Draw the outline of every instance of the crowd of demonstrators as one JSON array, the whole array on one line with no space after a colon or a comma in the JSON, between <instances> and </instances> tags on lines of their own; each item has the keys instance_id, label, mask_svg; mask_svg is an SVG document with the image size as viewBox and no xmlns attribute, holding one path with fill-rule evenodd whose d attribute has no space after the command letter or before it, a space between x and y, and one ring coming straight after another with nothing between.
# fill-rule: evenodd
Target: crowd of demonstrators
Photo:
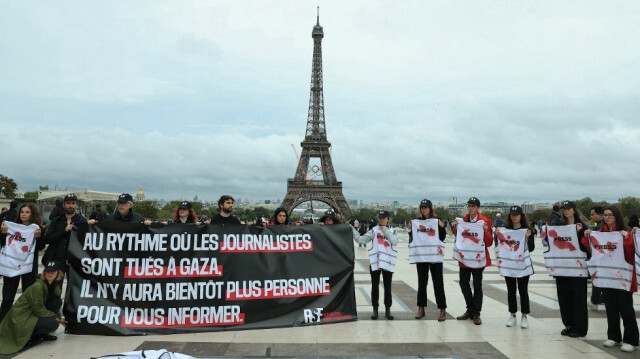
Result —
<instances>
[{"instance_id":1,"label":"crowd of demonstrators","mask_svg":"<svg viewBox=\"0 0 640 359\"><path fill-rule=\"evenodd\" d=\"M353 239L358 243L364 244L371 242L373 247L369 250L370 272L372 284L371 291L371 298L373 309L372 320L377 320L379 316L379 291L380 277L382 274L384 291L385 318L392 320L395 318L391 315L392 297L392 278L395 268L397 253L392 247L398 244L398 239L393 228L389 227L390 213L384 210L378 213L378 224L362 235L353 228Z\"/></svg>"},{"instance_id":2,"label":"crowd of demonstrators","mask_svg":"<svg viewBox=\"0 0 640 359\"><path fill-rule=\"evenodd\" d=\"M491 220L487 217L479 212L480 208L480 200L475 197L471 197L467 203L468 213L462 218L463 222L474 223L481 224L483 231L479 231L480 235L474 239L467 239L464 235L464 231L459 231L457 227L461 224L457 219L452 222L454 235L456 236L456 240L455 244L460 250L459 252L454 250L454 256L459 262L459 284L466 303L466 309L465 313L455 319L460 320L473 320L474 324L481 325L482 321L480 317L483 303L483 291L482 286L483 272L485 268L491 265L488 249L493 242L491 226ZM466 257L455 254L464 252L469 253L476 253L476 257L468 255ZM471 278L473 278L473 292L470 285Z\"/></svg>"},{"instance_id":3,"label":"crowd of demonstrators","mask_svg":"<svg viewBox=\"0 0 640 359\"><path fill-rule=\"evenodd\" d=\"M425 308L427 305L427 287L430 271L433 284L433 289L437 306L439 310L438 321L443 322L446 318L446 309L447 307L444 286L443 271L444 253L444 241L446 237L445 225L441 219L434 214L432 202L428 199L423 199L419 204L420 217L408 222L409 238L409 257L410 263L415 263L418 277L417 311L414 319L422 319L425 315Z\"/></svg>"},{"instance_id":4,"label":"crowd of demonstrators","mask_svg":"<svg viewBox=\"0 0 640 359\"><path fill-rule=\"evenodd\" d=\"M2 222L1 226L0 247L5 247L10 240L8 234L11 226L13 230L12 233L21 233L19 240L24 241L28 232L33 235L25 261L27 265L31 265L31 269L26 273L13 276L4 275L3 279L2 302L0 306L0 322L9 311L13 304L21 280L22 283L22 292L24 293L36 280L38 269L38 252L45 248L45 242L42 233L42 220L37 208L34 204L25 204L20 207L16 218ZM9 266L14 258L14 254L7 249L0 257L3 262L3 267ZM15 242L18 243L26 243L28 242Z\"/></svg>"},{"instance_id":5,"label":"crowd of demonstrators","mask_svg":"<svg viewBox=\"0 0 640 359\"><path fill-rule=\"evenodd\" d=\"M603 344L606 348L621 345L621 350L627 352L633 352L639 345L639 332L633 304L633 293L637 291L637 283L635 263L635 244L633 240L633 232L638 231L636 226L632 231L625 225L620 210L616 207L610 206L603 210L603 223L599 228L586 230L582 238L581 243L591 255L588 265L590 274L595 285L602 289L607 318L607 339ZM601 237L599 242L596 238L596 232L609 232L609 236ZM622 335L620 328L620 317L624 326L624 335Z\"/></svg>"},{"instance_id":6,"label":"crowd of demonstrators","mask_svg":"<svg viewBox=\"0 0 640 359\"><path fill-rule=\"evenodd\" d=\"M45 264L44 270L40 278L23 293L9 311L0 324L0 354L10 354L20 351L32 341L48 341L57 340L56 336L49 334L57 330L60 324L64 326L68 323L61 315L60 310L62 306L62 281L65 275L59 262L52 261Z\"/></svg>"},{"instance_id":7,"label":"crowd of demonstrators","mask_svg":"<svg viewBox=\"0 0 640 359\"><path fill-rule=\"evenodd\" d=\"M496 256L498 263L499 272L505 279L507 290L509 317L506 324L507 327L514 327L517 323L516 315L517 310L516 289L520 296L521 314L521 328L527 329L529 325L527 316L530 312L528 289L528 284L530 276L534 273L530 254L535 248L534 234L532 229L528 226L526 216L520 206L511 206L505 228L496 228L496 237L498 241Z\"/></svg>"}]
</instances>

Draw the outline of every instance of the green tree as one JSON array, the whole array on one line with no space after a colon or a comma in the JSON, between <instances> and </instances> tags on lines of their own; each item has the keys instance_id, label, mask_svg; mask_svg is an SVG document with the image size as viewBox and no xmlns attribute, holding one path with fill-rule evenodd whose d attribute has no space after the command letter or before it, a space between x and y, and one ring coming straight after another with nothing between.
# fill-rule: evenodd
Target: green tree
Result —
<instances>
[{"instance_id":1,"label":"green tree","mask_svg":"<svg viewBox=\"0 0 640 359\"><path fill-rule=\"evenodd\" d=\"M147 219L158 219L158 209L153 201L149 201L145 200L146 201L137 201L134 203L133 210L139 213Z\"/></svg>"},{"instance_id":2,"label":"green tree","mask_svg":"<svg viewBox=\"0 0 640 359\"><path fill-rule=\"evenodd\" d=\"M38 199L38 192L36 191L29 191L24 193L24 199L28 201L34 201Z\"/></svg>"},{"instance_id":3,"label":"green tree","mask_svg":"<svg viewBox=\"0 0 640 359\"><path fill-rule=\"evenodd\" d=\"M632 214L640 214L640 199L633 197L623 197L618 200L618 205L620 208L623 216L628 218Z\"/></svg>"},{"instance_id":4,"label":"green tree","mask_svg":"<svg viewBox=\"0 0 640 359\"><path fill-rule=\"evenodd\" d=\"M399 225L403 225L407 222L413 218L414 214L407 211L408 210L402 209L397 209L393 214L392 212L391 216L392 223Z\"/></svg>"},{"instance_id":5,"label":"green tree","mask_svg":"<svg viewBox=\"0 0 640 359\"><path fill-rule=\"evenodd\" d=\"M16 183L13 179L8 177L1 174L0 175L0 196L4 195L7 198L14 198L15 196L15 192L17 188L17 184Z\"/></svg>"},{"instance_id":6,"label":"green tree","mask_svg":"<svg viewBox=\"0 0 640 359\"><path fill-rule=\"evenodd\" d=\"M47 185L40 185L39 187L39 191L47 191L49 190L49 186Z\"/></svg>"},{"instance_id":7,"label":"green tree","mask_svg":"<svg viewBox=\"0 0 640 359\"><path fill-rule=\"evenodd\" d=\"M434 208L434 213L444 221L445 220L449 219L453 220L455 216L454 215L452 212L447 209L443 207L436 207L438 208Z\"/></svg>"}]
</instances>

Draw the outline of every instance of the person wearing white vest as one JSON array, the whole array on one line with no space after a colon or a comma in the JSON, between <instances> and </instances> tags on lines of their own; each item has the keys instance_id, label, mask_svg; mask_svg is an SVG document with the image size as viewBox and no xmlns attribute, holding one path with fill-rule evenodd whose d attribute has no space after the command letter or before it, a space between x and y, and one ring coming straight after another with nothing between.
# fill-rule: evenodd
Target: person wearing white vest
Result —
<instances>
[{"instance_id":1,"label":"person wearing white vest","mask_svg":"<svg viewBox=\"0 0 640 359\"><path fill-rule=\"evenodd\" d=\"M640 336L633 303L633 293L637 291L637 283L635 267L635 244L633 240L633 234L624 223L620 210L614 206L607 206L603 212L604 225L597 231L585 230L585 235L582 239L583 243L591 253L591 257L587 262L594 286L602 289L607 315L607 339L603 344L606 348L621 345L621 350L625 352L631 352L637 349ZM620 317L624 326L624 337L622 334L620 328Z\"/></svg>"},{"instance_id":2,"label":"person wearing white vest","mask_svg":"<svg viewBox=\"0 0 640 359\"><path fill-rule=\"evenodd\" d=\"M17 217L9 222L2 222L0 240L0 247L4 247L1 265L5 267L9 266L8 257L14 259L18 256L10 254L10 242L18 243L25 240L28 231L33 237L32 246L18 251L28 254L24 263L30 266L28 272L12 276L4 275L3 279L2 302L0 306L0 322L11 308L21 280L22 282L22 293L24 293L28 287L35 283L38 270L38 252L45 248L45 243L41 228L42 220L37 208L34 204L24 204L19 208ZM8 254L6 259L3 254Z\"/></svg>"},{"instance_id":3,"label":"person wearing white vest","mask_svg":"<svg viewBox=\"0 0 640 359\"><path fill-rule=\"evenodd\" d=\"M352 226L353 236L354 240L360 244L372 243L372 247L369 251L370 271L372 282L371 296L373 311L372 320L378 320L380 274L383 278L384 294L385 316L389 321L395 319L391 314L390 308L392 304L392 293L391 288L393 272L395 271L395 266L397 253L392 247L398 243L398 239L393 229L387 226L390 219L390 213L382 209L378 215L379 224L361 236Z\"/></svg>"},{"instance_id":4,"label":"person wearing white vest","mask_svg":"<svg viewBox=\"0 0 640 359\"><path fill-rule=\"evenodd\" d=\"M434 214L432 202L428 199L423 199L420 204L420 217L408 222L409 236L409 260L411 264L415 263L418 276L418 287L417 302L418 310L414 319L422 319L425 315L425 308L427 305L427 288L429 272L430 270L433 283L433 289L437 305L439 312L438 321L443 322L446 318L446 300L443 277L444 245L444 240L446 236L445 226L441 219Z\"/></svg>"},{"instance_id":5,"label":"person wearing white vest","mask_svg":"<svg viewBox=\"0 0 640 359\"><path fill-rule=\"evenodd\" d=\"M496 229L496 237L498 241L498 245L496 251L496 256L498 263L499 273L504 277L507 286L508 302L508 308L510 315L506 323L506 327L514 327L517 323L516 315L517 309L516 288L520 296L521 310L521 328L527 329L529 325L527 316L530 312L528 289L529 278L533 273L533 269L530 254L535 248L534 235L526 220L526 216L520 206L512 206L507 219L507 223L505 227Z\"/></svg>"},{"instance_id":6,"label":"person wearing white vest","mask_svg":"<svg viewBox=\"0 0 640 359\"><path fill-rule=\"evenodd\" d=\"M482 237L482 241L469 241L463 240L464 244L470 244L471 252L476 252L482 249L473 249L473 247L479 248L484 247L484 256L479 252L473 259L459 254L464 252L456 251L456 245L458 245L458 238L454 244L454 258L459 261L460 272L459 273L459 284L465 300L466 306L466 312L462 315L455 318L458 320L465 320L472 319L475 325L481 325L482 323L480 316L483 300L482 282L483 272L485 268L491 265L491 260L487 249L492 245L493 241L491 226L491 220L483 214L479 213L480 205L479 199L475 197L471 197L467 202L468 214L464 216L462 221L482 225L477 238ZM452 222L452 229L457 238L458 220L457 219ZM473 276L473 292L471 291L470 281ZM480 257L480 262L473 260ZM464 231L460 234L464 239Z\"/></svg>"},{"instance_id":7,"label":"person wearing white vest","mask_svg":"<svg viewBox=\"0 0 640 359\"><path fill-rule=\"evenodd\" d=\"M587 272L583 262L589 255L585 246L579 240L588 228L584 216L576 210L576 203L572 201L564 201L561 208L562 216L558 222L550 222L550 225L574 226L573 232L576 237L576 243L568 242L562 238L555 238L547 231L547 241L549 248L545 254L545 264L550 275L555 276L558 301L562 322L565 327L561 332L562 336L577 337L583 337L587 335L588 329L587 288ZM564 259L549 255L557 248L565 248L567 247L575 248L572 253L580 257L578 260L572 259L556 269L549 266L555 263L559 263ZM566 263L573 263L574 267L567 267ZM551 274L554 270L560 274ZM552 241L548 242L551 236Z\"/></svg>"}]
</instances>

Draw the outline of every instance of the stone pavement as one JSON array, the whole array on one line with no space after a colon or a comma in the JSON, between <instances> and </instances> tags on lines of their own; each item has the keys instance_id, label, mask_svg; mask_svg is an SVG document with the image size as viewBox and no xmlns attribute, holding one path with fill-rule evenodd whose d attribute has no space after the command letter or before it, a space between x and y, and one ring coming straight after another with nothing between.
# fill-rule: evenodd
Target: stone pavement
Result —
<instances>
[{"instance_id":1,"label":"stone pavement","mask_svg":"<svg viewBox=\"0 0 640 359\"><path fill-rule=\"evenodd\" d=\"M494 265L484 271L484 301L482 313L483 325L477 326L471 321L456 321L455 317L465 312L465 304L458 285L458 263L451 258L453 237L448 236L446 242L447 258L444 265L444 278L448 309L447 321L438 322L432 287L428 287L429 304L424 319L415 321L417 277L415 266L408 263L407 233L400 233L398 265L393 280L394 303L392 309L395 320L370 320L371 308L369 295L370 281L366 248L355 245L355 280L359 319L353 322L289 328L230 331L190 334L124 337L68 335L60 328L56 342L44 342L13 355L4 356L0 358L33 359L48 358L83 359L121 352L145 349L166 349L200 358L242 357L396 357L479 358L581 358L640 358L640 351L625 354L617 348L604 348L601 343L606 339L606 316L603 305L598 311L589 311L589 334L584 338L569 338L559 335L562 328L556 297L555 281L546 274L542 253L544 248L536 237L536 249L532 254L535 272L529 283L531 309L529 329L505 326L508 315L505 283ZM634 298L636 313L640 313L640 295L636 294Z\"/></svg>"}]
</instances>

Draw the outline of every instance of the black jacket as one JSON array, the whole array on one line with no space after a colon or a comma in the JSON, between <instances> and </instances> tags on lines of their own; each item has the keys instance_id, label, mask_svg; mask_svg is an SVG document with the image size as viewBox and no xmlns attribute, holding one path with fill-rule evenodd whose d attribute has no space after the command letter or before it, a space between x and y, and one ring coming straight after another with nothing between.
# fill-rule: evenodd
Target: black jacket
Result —
<instances>
[{"instance_id":1,"label":"black jacket","mask_svg":"<svg viewBox=\"0 0 640 359\"><path fill-rule=\"evenodd\" d=\"M124 216L121 215L119 211L116 210L113 214L109 215L105 218L105 222L114 222L137 223L141 223L145 220L143 216L138 213L134 212L131 208L128 213Z\"/></svg>"},{"instance_id":2,"label":"black jacket","mask_svg":"<svg viewBox=\"0 0 640 359\"><path fill-rule=\"evenodd\" d=\"M66 214L55 218L49 226L44 236L45 242L48 246L42 258L42 262L45 266L50 261L54 260L64 264L68 256L68 249L71 232L67 232L65 229L67 225L67 219ZM75 225L87 222L86 218L77 213L71 218L71 223Z\"/></svg>"}]
</instances>

